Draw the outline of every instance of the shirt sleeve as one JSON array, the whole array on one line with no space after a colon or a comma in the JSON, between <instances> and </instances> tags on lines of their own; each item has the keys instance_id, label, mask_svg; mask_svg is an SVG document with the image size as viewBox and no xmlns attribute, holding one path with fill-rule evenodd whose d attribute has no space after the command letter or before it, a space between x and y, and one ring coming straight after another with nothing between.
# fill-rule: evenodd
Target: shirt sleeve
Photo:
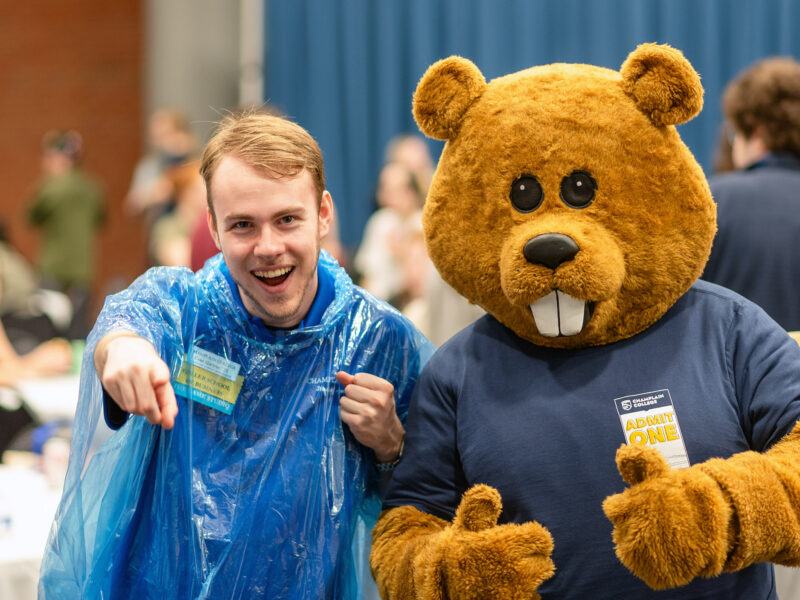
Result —
<instances>
[{"instance_id":1,"label":"shirt sleeve","mask_svg":"<svg viewBox=\"0 0 800 600\"><path fill-rule=\"evenodd\" d=\"M365 371L379 376L388 381L394 386L395 410L401 421L405 424L412 395L421 372L435 350L433 344L407 319L393 309L387 310L382 304L369 310L375 310L371 319L358 315L358 319L351 316L353 322L370 321L369 332L362 338L358 349L350 361L352 369ZM351 328L352 332L357 329L356 325Z\"/></svg>"},{"instance_id":2,"label":"shirt sleeve","mask_svg":"<svg viewBox=\"0 0 800 600\"><path fill-rule=\"evenodd\" d=\"M422 371L435 350L434 346L419 332L414 329L410 334L410 338L405 341L410 350L403 358L405 375L398 378L398 386L396 386L396 413L405 426L414 390L417 384Z\"/></svg>"},{"instance_id":3,"label":"shirt sleeve","mask_svg":"<svg viewBox=\"0 0 800 600\"><path fill-rule=\"evenodd\" d=\"M737 397L741 408L743 428L753 450L764 451L790 432L800 416L800 346L774 321L760 307L748 302L741 305L731 325L727 352Z\"/></svg>"},{"instance_id":4,"label":"shirt sleeve","mask_svg":"<svg viewBox=\"0 0 800 600\"><path fill-rule=\"evenodd\" d=\"M103 387L103 412L106 423L109 428L115 430L120 428L127 420L129 413L121 408L117 404Z\"/></svg>"},{"instance_id":5,"label":"shirt sleeve","mask_svg":"<svg viewBox=\"0 0 800 600\"><path fill-rule=\"evenodd\" d=\"M444 382L439 380L440 368L436 367L438 357L434 357L422 373L414 393L409 413L404 456L395 471L384 501L384 508L411 505L423 511L447 520L451 519L467 485L461 465L457 441L457 407L455 390Z\"/></svg>"}]
</instances>

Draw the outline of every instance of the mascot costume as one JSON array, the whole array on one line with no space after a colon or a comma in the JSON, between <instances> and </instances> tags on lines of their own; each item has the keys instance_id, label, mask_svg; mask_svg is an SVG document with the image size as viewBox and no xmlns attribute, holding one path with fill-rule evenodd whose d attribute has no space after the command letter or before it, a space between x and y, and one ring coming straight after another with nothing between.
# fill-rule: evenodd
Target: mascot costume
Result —
<instances>
[{"instance_id":1,"label":"mascot costume","mask_svg":"<svg viewBox=\"0 0 800 600\"><path fill-rule=\"evenodd\" d=\"M455 56L430 66L414 94L414 116L424 134L447 141L423 212L428 251L445 281L488 314L441 346L420 377L409 416L406 452L392 480L373 538L371 565L382 596L387 600L546 599L776 598L772 563L800 565L800 348L762 309L726 289L699 281L715 232L715 206L701 169L674 129L700 112L703 92L698 75L679 50L647 43L633 51L618 71L586 65L558 64L535 67L487 82L472 62Z\"/></svg>"}]
</instances>

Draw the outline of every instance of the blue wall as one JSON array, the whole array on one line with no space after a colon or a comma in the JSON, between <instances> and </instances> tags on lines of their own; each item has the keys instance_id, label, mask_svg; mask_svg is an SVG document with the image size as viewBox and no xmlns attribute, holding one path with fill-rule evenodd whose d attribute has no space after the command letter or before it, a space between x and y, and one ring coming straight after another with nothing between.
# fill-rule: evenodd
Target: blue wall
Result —
<instances>
[{"instance_id":1,"label":"blue wall","mask_svg":"<svg viewBox=\"0 0 800 600\"><path fill-rule=\"evenodd\" d=\"M266 30L266 81L264 98L308 129L321 145L325 159L327 182L339 210L341 235L346 246L355 247L373 206L372 192L387 141L399 132L418 131L411 115L411 100L415 86L429 64L452 53L464 56L475 62L488 79L535 65L553 62L583 62L618 69L631 50L641 42L667 43L681 49L702 77L706 93L703 113L678 129L708 174L721 120L719 102L725 83L755 59L778 54L800 56L800 3L795 0L268 0ZM431 141L431 149L437 157L442 144Z\"/></svg>"}]
</instances>

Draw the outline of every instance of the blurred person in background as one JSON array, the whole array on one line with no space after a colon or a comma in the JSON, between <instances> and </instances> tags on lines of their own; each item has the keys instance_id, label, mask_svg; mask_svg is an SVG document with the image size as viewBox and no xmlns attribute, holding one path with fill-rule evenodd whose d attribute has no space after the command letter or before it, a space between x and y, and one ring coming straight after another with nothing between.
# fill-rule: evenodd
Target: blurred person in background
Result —
<instances>
[{"instance_id":1,"label":"blurred person in background","mask_svg":"<svg viewBox=\"0 0 800 600\"><path fill-rule=\"evenodd\" d=\"M0 220L0 289L2 293L0 297L0 317L23 313L27 311L38 288L38 278L34 269L25 258L11 243L8 237L5 223Z\"/></svg>"},{"instance_id":2,"label":"blurred person in background","mask_svg":"<svg viewBox=\"0 0 800 600\"><path fill-rule=\"evenodd\" d=\"M33 413L22 403L15 389L17 383L25 379L45 377L67 373L72 365L72 353L70 345L66 340L60 339L50 340L39 345L29 352L24 354L17 353L9 341L0 323L0 458L16 438L29 428L36 425L37 420Z\"/></svg>"},{"instance_id":3,"label":"blurred person in background","mask_svg":"<svg viewBox=\"0 0 800 600\"><path fill-rule=\"evenodd\" d=\"M168 169L178 166L195 157L197 150L197 144L187 118L181 111L174 109L158 109L149 117L147 125L147 152L136 165L125 203L128 212L133 215L143 215L150 220L155 220L158 214L169 210L172 188L169 181L163 176Z\"/></svg>"},{"instance_id":4,"label":"blurred person in background","mask_svg":"<svg viewBox=\"0 0 800 600\"><path fill-rule=\"evenodd\" d=\"M403 255L406 251L405 243L410 232L420 227L424 195L415 175L407 166L399 163L389 163L384 165L379 175L376 196L378 208L367 221L362 240L354 259L354 266L360 277L360 285L379 298L401 307L402 298L407 292L402 268Z\"/></svg>"},{"instance_id":5,"label":"blurred person in background","mask_svg":"<svg viewBox=\"0 0 800 600\"><path fill-rule=\"evenodd\" d=\"M34 268L27 260L11 243L7 236L4 223L0 222L0 304L0 322L10 343L16 352L22 354L28 353L41 343L53 338L66 336L72 319L72 305L68 297L60 292L40 288L39 278Z\"/></svg>"},{"instance_id":6,"label":"blurred person in background","mask_svg":"<svg viewBox=\"0 0 800 600\"><path fill-rule=\"evenodd\" d=\"M722 100L725 137L719 140L714 164L715 176L708 181L717 206L718 231L702 278L733 289L761 306L800 343L800 305L796 297L797 283L800 279L800 256L794 244L800 237L800 93L800 65L795 59L775 57L756 62L727 85ZM800 599L800 570L775 564L776 591L781 599Z\"/></svg>"},{"instance_id":7,"label":"blurred person in background","mask_svg":"<svg viewBox=\"0 0 800 600\"><path fill-rule=\"evenodd\" d=\"M105 218L105 204L103 191L98 181L80 167L83 151L82 137L75 131L50 131L43 138L42 149L41 174L28 209L28 221L41 232L40 250L37 265L42 285L66 293L72 304L72 320L66 334L68 338L77 340L85 338L89 329L90 288L95 274L95 237Z\"/></svg>"},{"instance_id":8,"label":"blurred person in background","mask_svg":"<svg viewBox=\"0 0 800 600\"><path fill-rule=\"evenodd\" d=\"M70 371L73 363L73 355L70 343L64 339L51 339L37 345L27 352L21 354L11 345L4 328L0 322L0 456L23 430L35 424L35 416L22 404L13 388L23 379L38 378L64 374ZM4 300L4 290L0 284L0 304Z\"/></svg>"},{"instance_id":9,"label":"blurred person in background","mask_svg":"<svg viewBox=\"0 0 800 600\"><path fill-rule=\"evenodd\" d=\"M163 175L170 187L170 195L175 201L174 209L157 220L153 227L150 238L150 251L155 266L192 266L192 236L194 227L199 220L205 221L206 203L206 193L204 181L199 172L200 161L189 161L171 169ZM207 231L209 226L205 225Z\"/></svg>"},{"instance_id":10,"label":"blurred person in background","mask_svg":"<svg viewBox=\"0 0 800 600\"><path fill-rule=\"evenodd\" d=\"M435 166L432 156L425 138L418 134L404 133L391 138L386 147L384 154L384 164L397 163L404 165L414 174L424 200L432 180Z\"/></svg>"},{"instance_id":11,"label":"blurred person in background","mask_svg":"<svg viewBox=\"0 0 800 600\"><path fill-rule=\"evenodd\" d=\"M0 323L0 459L5 460L3 453L23 436L24 432L29 431L39 423L34 413L21 400L18 392L15 388L20 381L66 374L73 368L73 353L71 345L67 340L59 338L51 339L35 345L28 351L21 353L15 349L8 337L2 323ZM0 306L6 298L0 277ZM24 443L20 447L28 449Z\"/></svg>"},{"instance_id":12,"label":"blurred person in background","mask_svg":"<svg viewBox=\"0 0 800 600\"><path fill-rule=\"evenodd\" d=\"M435 269L427 253L421 221L418 221L403 231L403 237L399 241L403 248L401 255L400 267L403 279L403 287L402 294L396 298L396 304L402 313L428 338L432 328L431 323L430 307L428 297L428 287L430 283L430 272Z\"/></svg>"},{"instance_id":13,"label":"blurred person in background","mask_svg":"<svg viewBox=\"0 0 800 600\"><path fill-rule=\"evenodd\" d=\"M735 171L710 177L709 184L717 206L718 229L703 278L732 289L758 304L786 330L800 330L800 304L797 300L796 291L800 275L800 254L795 245L800 237L800 108L800 63L793 59L776 57L759 61L744 71L726 86L722 101L723 112L730 128L732 142L731 155Z\"/></svg>"},{"instance_id":14,"label":"blurred person in background","mask_svg":"<svg viewBox=\"0 0 800 600\"><path fill-rule=\"evenodd\" d=\"M131 215L143 218L148 252L147 261L149 265L156 265L160 263L153 254L153 231L159 220L173 212L177 205L175 179L181 177L180 172L187 163L197 160L198 144L185 114L177 109L163 108L153 112L147 122L147 152L138 162L133 173L131 184L125 200L126 211Z\"/></svg>"},{"instance_id":15,"label":"blurred person in background","mask_svg":"<svg viewBox=\"0 0 800 600\"><path fill-rule=\"evenodd\" d=\"M71 370L73 357L71 345L66 339L56 338L43 342L27 353L19 354L12 346L1 324L0 325L0 387L12 387L22 379L42 377L65 374Z\"/></svg>"},{"instance_id":16,"label":"blurred person in background","mask_svg":"<svg viewBox=\"0 0 800 600\"><path fill-rule=\"evenodd\" d=\"M410 264L411 258L403 259L406 276L413 278L405 286L406 291L415 290L422 296L413 298L410 305L406 309L428 338L438 347L456 333L484 314L483 310L478 306L471 304L444 281L429 260L417 259L418 265ZM435 165L425 138L418 134L405 133L396 136L388 143L384 154L386 163L396 162L407 167L414 175L419 186L424 201L434 173ZM413 245L420 240L412 237L412 245L408 254L414 255L417 249ZM425 281L420 285L416 280L425 268Z\"/></svg>"},{"instance_id":17,"label":"blurred person in background","mask_svg":"<svg viewBox=\"0 0 800 600\"><path fill-rule=\"evenodd\" d=\"M0 322L4 328L11 343L18 352L29 350L39 342L58 334L55 324L36 307L36 299L39 288L38 277L33 266L26 259L11 243L7 236L5 224L0 221L0 291ZM68 320L71 320L72 306L68 304Z\"/></svg>"}]
</instances>

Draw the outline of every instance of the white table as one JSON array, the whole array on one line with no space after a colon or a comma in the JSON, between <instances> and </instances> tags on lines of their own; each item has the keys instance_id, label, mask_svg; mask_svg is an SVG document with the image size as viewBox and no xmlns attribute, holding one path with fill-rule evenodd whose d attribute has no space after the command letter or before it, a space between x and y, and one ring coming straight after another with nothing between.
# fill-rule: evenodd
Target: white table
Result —
<instances>
[{"instance_id":1,"label":"white table","mask_svg":"<svg viewBox=\"0 0 800 600\"><path fill-rule=\"evenodd\" d=\"M25 403L39 421L43 423L54 420L63 419L72 419L75 415L79 394L79 374L45 377L33 379L24 379L17 382L16 388Z\"/></svg>"},{"instance_id":2,"label":"white table","mask_svg":"<svg viewBox=\"0 0 800 600\"><path fill-rule=\"evenodd\" d=\"M49 531L62 491L50 483L46 477L36 469L0 465L0 600L36 600L40 564Z\"/></svg>"}]
</instances>

